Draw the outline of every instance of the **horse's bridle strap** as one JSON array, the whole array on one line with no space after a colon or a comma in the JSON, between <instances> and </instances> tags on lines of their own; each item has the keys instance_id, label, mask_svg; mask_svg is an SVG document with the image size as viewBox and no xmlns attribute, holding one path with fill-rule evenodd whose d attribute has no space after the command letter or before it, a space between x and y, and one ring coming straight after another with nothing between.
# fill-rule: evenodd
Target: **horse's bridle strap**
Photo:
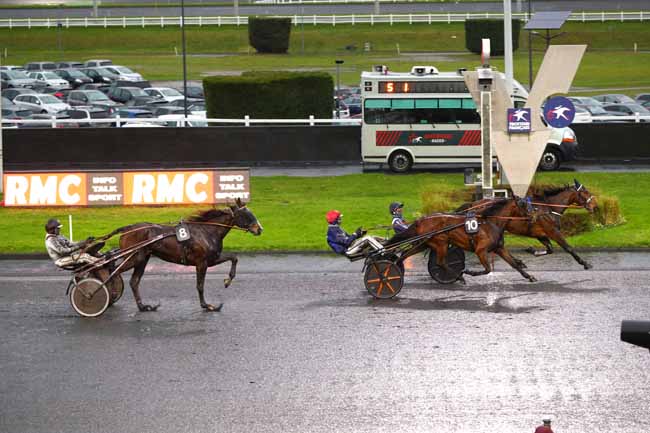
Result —
<instances>
[{"instance_id":1,"label":"horse's bridle strap","mask_svg":"<svg viewBox=\"0 0 650 433\"><path fill-rule=\"evenodd\" d=\"M209 225L213 225L237 229L237 230L248 231L248 229L239 227L235 225L230 225L218 223L210 222L206 222L188 221L184 221L182 222L188 224Z\"/></svg>"}]
</instances>

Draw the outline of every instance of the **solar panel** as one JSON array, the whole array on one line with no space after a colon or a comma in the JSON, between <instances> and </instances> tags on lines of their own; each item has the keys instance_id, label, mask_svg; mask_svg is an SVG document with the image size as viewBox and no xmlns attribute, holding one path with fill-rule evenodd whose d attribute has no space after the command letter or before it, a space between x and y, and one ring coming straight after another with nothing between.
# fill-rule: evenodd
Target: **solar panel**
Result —
<instances>
[{"instance_id":1,"label":"solar panel","mask_svg":"<svg viewBox=\"0 0 650 433\"><path fill-rule=\"evenodd\" d=\"M536 12L525 26L524 29L527 30L550 29L560 29L561 27L571 14L571 11L554 11L550 12Z\"/></svg>"}]
</instances>

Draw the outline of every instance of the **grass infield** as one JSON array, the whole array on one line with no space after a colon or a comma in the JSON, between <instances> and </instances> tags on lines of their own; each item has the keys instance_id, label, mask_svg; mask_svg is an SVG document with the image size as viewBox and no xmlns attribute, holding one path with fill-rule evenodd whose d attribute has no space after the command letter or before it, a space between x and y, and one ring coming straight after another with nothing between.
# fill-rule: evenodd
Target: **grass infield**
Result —
<instances>
[{"instance_id":1,"label":"grass infield","mask_svg":"<svg viewBox=\"0 0 650 433\"><path fill-rule=\"evenodd\" d=\"M258 237L240 232L231 232L225 240L225 249L239 251L327 251L325 212L334 208L344 212L343 227L350 232L359 226L370 227L389 224L388 204L392 201L399 200L405 202L405 216L409 221L418 216L422 203L422 193L431 190L443 192L457 191L463 188L462 174L425 173L405 175L391 175L380 172L332 177L255 177L251 178L252 200L250 207L264 226L264 234ZM176 221L196 211L198 207L109 207L105 208L68 208L24 209L0 208L0 253L44 253L44 225L48 218L55 217L60 219L64 225L63 233L67 235L68 215L72 215L75 239L102 235L120 226L138 222L162 223ZM538 183L571 184L575 176L587 187L619 199L622 212L627 222L618 226L598 229L568 239L573 246L603 248L650 247L650 223L647 218L650 208L650 203L642 192L650 189L650 173L546 173L535 176ZM509 236L506 243L509 246L535 245L536 241ZM385 231L378 230L377 235L385 235Z\"/></svg>"},{"instance_id":2,"label":"grass infield","mask_svg":"<svg viewBox=\"0 0 650 433\"><path fill-rule=\"evenodd\" d=\"M249 47L247 26L186 26L188 78L198 81L205 76L219 74L237 74L247 70L321 70L335 75L334 58L342 58L345 62L341 69L341 83L358 86L361 71L368 70L375 64L385 64L395 71L407 71L415 64L433 64L443 71L452 71L461 67L471 69L480 64L480 56L469 53L465 48L464 25L460 23L404 24L313 26L305 16L305 24L292 27L289 53L284 55L258 55ZM181 52L181 37L178 27L150 27L143 28L63 28L59 35L56 28L0 29L0 49L8 49L3 64L24 64L30 61L69 59L82 61L91 58L107 58L140 71L148 80L182 80L182 57L175 54ZM559 44L587 44L588 48L573 83L575 90L595 93L604 88L631 88L626 93L634 95L650 88L650 34L647 23L631 22L580 23L571 21L562 27L564 34L553 41ZM528 83L527 32L521 31L519 49L514 56L515 77L522 83ZM537 72L544 52L544 41L536 36L533 40L533 70ZM492 64L503 71L503 57L493 57ZM364 52L365 42L370 43L371 52Z\"/></svg>"}]
</instances>

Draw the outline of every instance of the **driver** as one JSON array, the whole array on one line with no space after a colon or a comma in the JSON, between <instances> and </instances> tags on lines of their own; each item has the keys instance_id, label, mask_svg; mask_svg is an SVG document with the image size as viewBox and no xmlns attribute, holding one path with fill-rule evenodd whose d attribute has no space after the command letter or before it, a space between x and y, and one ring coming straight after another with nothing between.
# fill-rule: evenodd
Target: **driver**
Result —
<instances>
[{"instance_id":1,"label":"driver","mask_svg":"<svg viewBox=\"0 0 650 433\"><path fill-rule=\"evenodd\" d=\"M409 226L404 219L402 213L404 204L400 202L392 202L389 206L389 211L392 217L392 227L395 233L398 234L403 232L407 230Z\"/></svg>"},{"instance_id":2,"label":"driver","mask_svg":"<svg viewBox=\"0 0 650 433\"><path fill-rule=\"evenodd\" d=\"M59 233L62 226L57 219L49 219L44 227L47 233L45 240L45 245L49 256L58 267L64 267L72 265L81 264L95 263L101 259L90 254L97 254L97 251L103 246L102 242L85 252L82 250L94 242L94 238L90 237L83 241L76 243L72 243L64 236Z\"/></svg>"},{"instance_id":3,"label":"driver","mask_svg":"<svg viewBox=\"0 0 650 433\"><path fill-rule=\"evenodd\" d=\"M363 236L367 233L360 226L353 234L349 234L340 227L342 216L341 212L337 210L331 210L326 213L326 218L328 225L327 241L330 247L338 254L352 255L360 252L364 248L369 245L375 249L380 251L384 249L382 244L378 240L371 236Z\"/></svg>"}]
</instances>

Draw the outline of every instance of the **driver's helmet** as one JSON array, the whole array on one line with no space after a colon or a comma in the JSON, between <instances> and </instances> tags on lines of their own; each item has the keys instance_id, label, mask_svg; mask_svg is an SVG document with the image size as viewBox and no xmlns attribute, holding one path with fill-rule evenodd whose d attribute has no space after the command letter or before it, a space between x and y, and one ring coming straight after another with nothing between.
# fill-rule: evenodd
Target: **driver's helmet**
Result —
<instances>
[{"instance_id":1,"label":"driver's helmet","mask_svg":"<svg viewBox=\"0 0 650 433\"><path fill-rule=\"evenodd\" d=\"M337 223L342 215L340 211L336 210L331 210L326 213L326 219L329 224L333 224Z\"/></svg>"},{"instance_id":2,"label":"driver's helmet","mask_svg":"<svg viewBox=\"0 0 650 433\"><path fill-rule=\"evenodd\" d=\"M45 229L47 233L54 233L55 228L61 228L62 226L59 220L53 218L48 220L45 226Z\"/></svg>"},{"instance_id":3,"label":"driver's helmet","mask_svg":"<svg viewBox=\"0 0 650 433\"><path fill-rule=\"evenodd\" d=\"M389 206L389 212L393 215L401 215L401 209L403 208L404 204L400 202L392 202Z\"/></svg>"}]
</instances>

